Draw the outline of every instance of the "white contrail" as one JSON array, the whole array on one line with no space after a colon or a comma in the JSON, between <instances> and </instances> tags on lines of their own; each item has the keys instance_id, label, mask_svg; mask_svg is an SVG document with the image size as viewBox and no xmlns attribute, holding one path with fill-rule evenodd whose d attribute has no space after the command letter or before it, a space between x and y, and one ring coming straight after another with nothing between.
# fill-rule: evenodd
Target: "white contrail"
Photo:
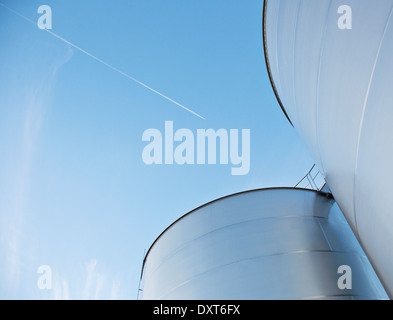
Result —
<instances>
[{"instance_id":1,"label":"white contrail","mask_svg":"<svg viewBox=\"0 0 393 320\"><path fill-rule=\"evenodd\" d=\"M76 45L65 39L53 32L48 29L42 29L45 31L79 51L83 53L104 65L113 70L133 81L137 83L151 91L159 95L169 101L184 109L198 117L204 120L206 120L205 118L193 111L165 95L152 88L140 81L131 76L99 58ZM15 14L27 21L35 25L37 23L16 11L12 9L0 2L0 5Z\"/></svg>"}]
</instances>

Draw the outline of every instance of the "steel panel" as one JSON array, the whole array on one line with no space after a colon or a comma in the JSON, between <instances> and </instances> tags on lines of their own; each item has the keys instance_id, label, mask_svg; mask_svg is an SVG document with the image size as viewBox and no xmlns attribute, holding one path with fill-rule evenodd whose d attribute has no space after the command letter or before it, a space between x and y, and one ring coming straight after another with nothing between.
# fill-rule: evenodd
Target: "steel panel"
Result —
<instances>
[{"instance_id":1,"label":"steel panel","mask_svg":"<svg viewBox=\"0 0 393 320\"><path fill-rule=\"evenodd\" d=\"M393 0L349 0L344 3L337 0L266 0L264 27L266 36L265 43L273 84L275 82L278 95L294 126L307 145L320 170L324 173L328 185L341 209L365 250L389 294L393 297L393 258L389 247L393 240L393 201L389 194L389 184L392 179L393 145L390 141L393 137L393 92L391 88L393 69L391 58L393 54ZM353 24L351 30L341 30L337 23L340 16L337 9L344 4L351 7Z\"/></svg>"},{"instance_id":2,"label":"steel panel","mask_svg":"<svg viewBox=\"0 0 393 320\"><path fill-rule=\"evenodd\" d=\"M359 245L335 202L324 194L309 190L280 188L251 191L223 198L201 207L184 216L173 224L154 242L145 259L143 269L141 298L146 299L281 299L354 298L364 297L378 299L387 297ZM350 290L340 290L337 285L338 278L337 269L343 264L352 266L354 288Z\"/></svg>"}]
</instances>

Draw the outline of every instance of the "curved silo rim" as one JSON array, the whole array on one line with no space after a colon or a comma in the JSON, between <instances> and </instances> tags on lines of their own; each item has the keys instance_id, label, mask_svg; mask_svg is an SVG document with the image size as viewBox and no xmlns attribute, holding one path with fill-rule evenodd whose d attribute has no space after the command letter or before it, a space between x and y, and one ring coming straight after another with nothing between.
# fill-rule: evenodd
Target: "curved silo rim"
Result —
<instances>
[{"instance_id":1,"label":"curved silo rim","mask_svg":"<svg viewBox=\"0 0 393 320\"><path fill-rule=\"evenodd\" d=\"M275 95L278 102L283 112L290 123L293 127L293 125L284 107L277 90L272 74L269 61L267 44L266 29L266 20L267 10L268 0L264 0L263 9L263 20L262 24L263 34L263 44L265 60L267 70L270 82Z\"/></svg>"},{"instance_id":2,"label":"curved silo rim","mask_svg":"<svg viewBox=\"0 0 393 320\"><path fill-rule=\"evenodd\" d=\"M169 229L176 224L182 219L206 206L210 205L216 202L240 195L255 192L267 191L278 190L293 190L306 191L316 193L324 196L329 197L329 194L324 192L315 190L302 188L284 187L273 187L269 188L263 188L255 189L244 191L239 192L215 199L196 208L188 212L182 216L177 219L172 223L163 231L161 233L154 241L149 248L144 257L142 267L140 279L142 279L144 269L146 260L152 248Z\"/></svg>"}]
</instances>

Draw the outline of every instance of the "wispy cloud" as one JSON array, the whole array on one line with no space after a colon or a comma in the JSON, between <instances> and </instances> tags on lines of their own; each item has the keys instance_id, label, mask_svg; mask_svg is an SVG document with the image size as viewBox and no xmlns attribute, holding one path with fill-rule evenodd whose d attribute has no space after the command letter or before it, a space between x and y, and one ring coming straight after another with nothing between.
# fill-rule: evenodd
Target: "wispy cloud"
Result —
<instances>
[{"instance_id":1,"label":"wispy cloud","mask_svg":"<svg viewBox=\"0 0 393 320\"><path fill-rule=\"evenodd\" d=\"M79 277L73 277L72 290L69 289L69 282L65 277L61 277L57 274L54 280L53 293L53 298L56 299L91 300L114 299L119 299L120 297L119 292L121 283L119 279L114 279L112 274L104 269L102 265L101 267L96 259L92 259L87 262L81 264Z\"/></svg>"},{"instance_id":2,"label":"wispy cloud","mask_svg":"<svg viewBox=\"0 0 393 320\"><path fill-rule=\"evenodd\" d=\"M68 283L65 279L60 279L57 275L55 281L54 279L53 288L53 299L56 300L70 300L69 292L69 288Z\"/></svg>"},{"instance_id":3,"label":"wispy cloud","mask_svg":"<svg viewBox=\"0 0 393 320\"><path fill-rule=\"evenodd\" d=\"M82 299L99 299L103 286L105 282L105 278L103 274L98 271L97 266L97 260L92 260L84 264L84 270L86 274L86 280L85 285L83 291Z\"/></svg>"},{"instance_id":4,"label":"wispy cloud","mask_svg":"<svg viewBox=\"0 0 393 320\"><path fill-rule=\"evenodd\" d=\"M0 242L3 259L0 259L0 266L4 271L0 276L4 278L5 285L1 291L6 297L13 296L17 292L21 279L21 269L36 269L28 264L34 259L31 249L33 241L28 231L32 227L27 225L27 221L29 212L28 201L30 193L31 179L31 174L35 153L46 111L50 108L53 86L56 73L60 67L66 63L72 56L72 51L68 47L63 56L54 58L50 61L46 61L39 74L26 74L22 81L9 83L9 94L3 99L9 103L4 103L3 108L11 110L23 110L23 114L10 130L9 134L13 142L9 148L5 150L9 160L6 164L7 168L7 176L3 178L1 182L8 193L0 205Z\"/></svg>"}]
</instances>

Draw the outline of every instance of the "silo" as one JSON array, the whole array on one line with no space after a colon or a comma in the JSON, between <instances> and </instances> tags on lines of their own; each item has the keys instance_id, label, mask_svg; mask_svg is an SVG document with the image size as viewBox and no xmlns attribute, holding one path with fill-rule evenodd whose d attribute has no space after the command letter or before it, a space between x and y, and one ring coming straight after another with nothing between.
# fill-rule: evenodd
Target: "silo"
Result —
<instances>
[{"instance_id":1,"label":"silo","mask_svg":"<svg viewBox=\"0 0 393 320\"><path fill-rule=\"evenodd\" d=\"M391 168L393 161L393 91L391 85L393 81L393 0L265 0L263 26L265 56L272 85L282 109L307 145L319 169L323 174L334 197L357 237L388 293L393 298L393 256L390 251L393 240L393 198L390 194L390 186L393 176Z\"/></svg>"},{"instance_id":2,"label":"silo","mask_svg":"<svg viewBox=\"0 0 393 320\"><path fill-rule=\"evenodd\" d=\"M145 257L142 270L140 294L140 299L196 299L200 300L221 299L387 299L386 294L367 259L334 200L326 193L305 189L283 188L272 188L244 192L225 197L206 204L188 213L169 226L153 243ZM339 272L341 266L350 267L348 274ZM339 286L343 276L347 277L343 283L346 287Z\"/></svg>"}]
</instances>

